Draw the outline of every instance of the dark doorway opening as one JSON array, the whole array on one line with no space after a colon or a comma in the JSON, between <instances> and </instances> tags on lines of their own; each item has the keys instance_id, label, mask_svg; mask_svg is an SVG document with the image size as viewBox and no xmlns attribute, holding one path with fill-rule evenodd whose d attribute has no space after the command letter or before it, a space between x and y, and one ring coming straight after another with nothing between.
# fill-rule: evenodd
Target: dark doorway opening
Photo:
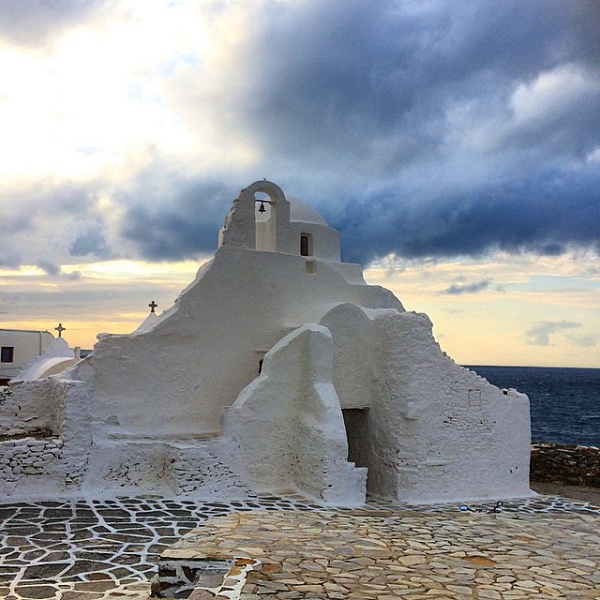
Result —
<instances>
[{"instance_id":1,"label":"dark doorway opening","mask_svg":"<svg viewBox=\"0 0 600 600\"><path fill-rule=\"evenodd\" d=\"M368 460L370 444L369 443L369 425L368 421L369 415L369 408L351 408L342 410L348 444L348 461L354 463L358 467L368 467L370 461Z\"/></svg>"}]
</instances>

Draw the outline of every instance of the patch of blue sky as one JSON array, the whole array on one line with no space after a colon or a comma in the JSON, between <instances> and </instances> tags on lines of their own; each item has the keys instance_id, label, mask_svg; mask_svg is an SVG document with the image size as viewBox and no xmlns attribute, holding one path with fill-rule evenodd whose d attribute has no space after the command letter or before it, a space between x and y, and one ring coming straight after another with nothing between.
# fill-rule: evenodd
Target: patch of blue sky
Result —
<instances>
[{"instance_id":1,"label":"patch of blue sky","mask_svg":"<svg viewBox=\"0 0 600 600\"><path fill-rule=\"evenodd\" d=\"M202 61L201 57L194 53L179 53L172 56L159 67L158 73L160 77L169 78L174 74L178 66L182 64L187 66L196 68L201 66L203 61Z\"/></svg>"},{"instance_id":2,"label":"patch of blue sky","mask_svg":"<svg viewBox=\"0 0 600 600\"><path fill-rule=\"evenodd\" d=\"M131 99L137 100L141 100L145 98L145 94L143 93L143 89L144 89L142 85L138 83L130 83L127 88L127 97Z\"/></svg>"},{"instance_id":3,"label":"patch of blue sky","mask_svg":"<svg viewBox=\"0 0 600 600\"><path fill-rule=\"evenodd\" d=\"M145 103L164 105L164 98L155 92L149 94L150 87L142 85L136 82L131 82L127 88L127 99L133 100Z\"/></svg>"},{"instance_id":4,"label":"patch of blue sky","mask_svg":"<svg viewBox=\"0 0 600 600\"><path fill-rule=\"evenodd\" d=\"M89 146L85 147L79 147L74 150L79 154L82 154L88 156L99 154L108 152L104 148L93 146Z\"/></svg>"}]
</instances>

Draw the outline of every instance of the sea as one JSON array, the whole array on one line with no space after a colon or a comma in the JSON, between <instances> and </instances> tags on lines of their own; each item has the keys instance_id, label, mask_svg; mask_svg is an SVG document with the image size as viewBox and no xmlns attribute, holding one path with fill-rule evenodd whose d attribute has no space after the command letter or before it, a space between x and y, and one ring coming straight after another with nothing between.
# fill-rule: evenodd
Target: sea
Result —
<instances>
[{"instance_id":1,"label":"sea","mask_svg":"<svg viewBox=\"0 0 600 600\"><path fill-rule=\"evenodd\" d=\"M532 442L552 442L560 444L575 444L600 447L600 369L588 368L500 367L496 366L468 366L473 370L493 384L501 388L513 388L528 395L530 402L532 433Z\"/></svg>"}]
</instances>

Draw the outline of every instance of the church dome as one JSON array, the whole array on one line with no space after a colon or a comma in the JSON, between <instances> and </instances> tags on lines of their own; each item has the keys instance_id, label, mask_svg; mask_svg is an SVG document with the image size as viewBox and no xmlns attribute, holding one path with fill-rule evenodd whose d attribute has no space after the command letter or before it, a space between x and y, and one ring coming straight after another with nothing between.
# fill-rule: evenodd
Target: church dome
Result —
<instances>
[{"instance_id":1,"label":"church dome","mask_svg":"<svg viewBox=\"0 0 600 600\"><path fill-rule=\"evenodd\" d=\"M294 198L288 198L290 201L290 221L296 222L313 223L328 226L328 225L324 219L317 210L310 205L301 200Z\"/></svg>"}]
</instances>

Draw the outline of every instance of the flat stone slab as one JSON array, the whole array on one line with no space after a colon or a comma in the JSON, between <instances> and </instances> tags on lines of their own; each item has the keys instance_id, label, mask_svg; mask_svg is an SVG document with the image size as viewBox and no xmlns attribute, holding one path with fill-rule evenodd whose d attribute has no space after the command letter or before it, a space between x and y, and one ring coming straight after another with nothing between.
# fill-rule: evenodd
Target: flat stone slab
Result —
<instances>
[{"instance_id":1,"label":"flat stone slab","mask_svg":"<svg viewBox=\"0 0 600 600\"><path fill-rule=\"evenodd\" d=\"M553 514L450 512L423 513L389 510L324 510L316 512L265 512L241 513L212 518L164 553L161 560L192 560L201 556L216 560L238 561L219 590L196 589L197 597L238 598L242 600L303 598L340 600L345 599L388 599L406 597L413 599L449 598L453 599L472 598L510 599L523 598L600 598L600 516L590 514ZM251 565L244 571L239 570L240 564Z\"/></svg>"}]
</instances>

